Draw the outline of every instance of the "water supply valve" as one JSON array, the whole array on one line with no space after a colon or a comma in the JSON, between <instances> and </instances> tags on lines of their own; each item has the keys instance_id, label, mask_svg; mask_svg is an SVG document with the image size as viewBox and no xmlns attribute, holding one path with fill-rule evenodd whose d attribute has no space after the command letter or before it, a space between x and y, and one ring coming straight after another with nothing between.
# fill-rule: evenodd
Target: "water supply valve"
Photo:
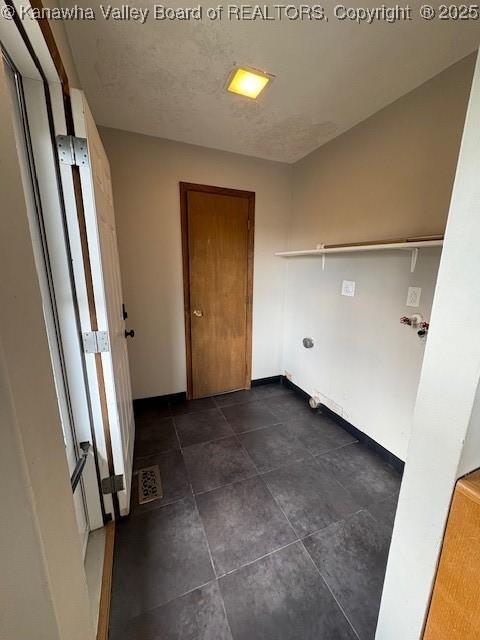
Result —
<instances>
[{"instance_id":1,"label":"water supply valve","mask_svg":"<svg viewBox=\"0 0 480 640\"><path fill-rule=\"evenodd\" d=\"M429 326L429 322L423 320L422 314L414 314L411 316L402 316L400 319L400 323L411 327L417 329L417 334L420 338L424 338L428 334Z\"/></svg>"}]
</instances>

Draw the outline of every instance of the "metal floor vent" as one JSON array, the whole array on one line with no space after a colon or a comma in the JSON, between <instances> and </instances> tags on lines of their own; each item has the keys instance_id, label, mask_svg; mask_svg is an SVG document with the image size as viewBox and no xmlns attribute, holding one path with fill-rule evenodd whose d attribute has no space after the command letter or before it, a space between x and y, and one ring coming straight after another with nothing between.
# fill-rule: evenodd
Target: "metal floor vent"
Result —
<instances>
[{"instance_id":1,"label":"metal floor vent","mask_svg":"<svg viewBox=\"0 0 480 640\"><path fill-rule=\"evenodd\" d=\"M162 485L161 482L158 464L153 466L147 467L139 470L138 475L139 504L144 504L159 499L163 497Z\"/></svg>"}]
</instances>

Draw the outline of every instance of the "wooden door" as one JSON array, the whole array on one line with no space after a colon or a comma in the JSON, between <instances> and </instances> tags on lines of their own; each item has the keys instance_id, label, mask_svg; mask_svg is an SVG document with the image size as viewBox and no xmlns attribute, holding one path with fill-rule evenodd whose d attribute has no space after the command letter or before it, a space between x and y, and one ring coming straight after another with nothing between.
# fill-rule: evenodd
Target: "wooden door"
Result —
<instances>
[{"instance_id":1,"label":"wooden door","mask_svg":"<svg viewBox=\"0 0 480 640\"><path fill-rule=\"evenodd\" d=\"M81 181L96 310L99 331L108 331L109 350L101 353L114 469L115 475L124 475L124 489L118 492L120 515L127 515L129 511L132 470L133 465L134 427L133 409L123 307L123 299L109 163L91 113L83 93L72 89L71 95L75 132L78 137L88 139L88 165L80 167Z\"/></svg>"},{"instance_id":2,"label":"wooden door","mask_svg":"<svg viewBox=\"0 0 480 640\"><path fill-rule=\"evenodd\" d=\"M253 273L254 193L185 183L180 183L183 249L188 396L192 399L251 387L251 341Z\"/></svg>"}]
</instances>

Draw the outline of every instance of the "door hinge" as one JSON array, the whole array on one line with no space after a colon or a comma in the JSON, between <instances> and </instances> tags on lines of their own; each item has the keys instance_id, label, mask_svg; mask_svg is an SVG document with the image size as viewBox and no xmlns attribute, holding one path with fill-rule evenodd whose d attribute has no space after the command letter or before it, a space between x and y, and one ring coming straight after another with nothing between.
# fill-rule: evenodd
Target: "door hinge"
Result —
<instances>
[{"instance_id":1,"label":"door hinge","mask_svg":"<svg viewBox=\"0 0 480 640\"><path fill-rule=\"evenodd\" d=\"M58 135L56 138L58 154L60 163L72 166L87 167L89 166L88 148L87 139L66 135Z\"/></svg>"},{"instance_id":2,"label":"door hinge","mask_svg":"<svg viewBox=\"0 0 480 640\"><path fill-rule=\"evenodd\" d=\"M109 334L108 331L92 331L88 332L84 332L82 335L83 344L85 353L99 353L111 351L110 350Z\"/></svg>"},{"instance_id":3,"label":"door hinge","mask_svg":"<svg viewBox=\"0 0 480 640\"><path fill-rule=\"evenodd\" d=\"M123 475L113 475L108 477L101 480L102 493L105 495L116 493L124 489L124 479Z\"/></svg>"}]
</instances>

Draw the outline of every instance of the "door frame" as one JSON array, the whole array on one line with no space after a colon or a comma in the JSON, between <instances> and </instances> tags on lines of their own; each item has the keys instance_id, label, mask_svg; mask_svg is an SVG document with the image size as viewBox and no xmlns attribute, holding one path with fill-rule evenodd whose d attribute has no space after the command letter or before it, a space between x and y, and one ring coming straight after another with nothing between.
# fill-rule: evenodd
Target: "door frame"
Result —
<instances>
[{"instance_id":1,"label":"door frame","mask_svg":"<svg viewBox=\"0 0 480 640\"><path fill-rule=\"evenodd\" d=\"M2 0L12 10L12 20L0 21L0 39L12 57L19 72L25 79L40 80L43 85L48 109L48 118L52 135L75 135L68 77L48 20L44 18L22 21L12 0ZM54 158L61 208L70 245L73 280L76 289L80 327L81 332L98 330L97 312L93 295L92 274L86 234L84 205L78 166L59 164L56 152ZM102 477L115 475L101 353L95 353L92 359L87 360L82 351L87 387L88 404L93 422L89 434L97 467L96 486L92 493L101 505L101 517L94 529L120 516L117 494L104 495L101 485ZM41 0L27 0L22 5L42 7ZM90 509L88 494L87 505Z\"/></svg>"},{"instance_id":2,"label":"door frame","mask_svg":"<svg viewBox=\"0 0 480 640\"><path fill-rule=\"evenodd\" d=\"M188 230L188 207L187 198L188 192L192 191L243 198L248 201L247 261L247 286L246 309L246 356L245 388L249 389L251 385L252 359L252 336L254 247L255 207L255 192L186 182L179 182L180 198L183 276L185 331L187 386L187 399L193 399L192 347L191 322L190 295L189 235Z\"/></svg>"}]
</instances>

